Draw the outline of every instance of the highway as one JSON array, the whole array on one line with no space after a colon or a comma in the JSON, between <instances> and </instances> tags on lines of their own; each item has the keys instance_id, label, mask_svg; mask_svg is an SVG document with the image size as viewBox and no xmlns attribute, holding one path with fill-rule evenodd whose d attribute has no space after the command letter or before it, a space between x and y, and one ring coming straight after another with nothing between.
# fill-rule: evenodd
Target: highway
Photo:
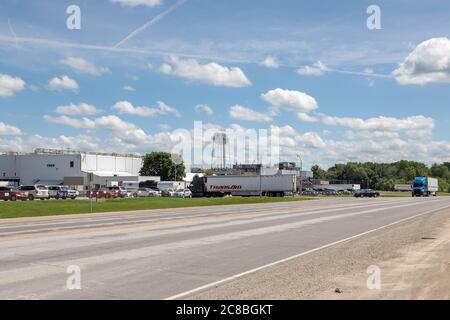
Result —
<instances>
[{"instance_id":1,"label":"highway","mask_svg":"<svg viewBox=\"0 0 450 320\"><path fill-rule=\"evenodd\" d=\"M240 276L277 263L392 224L421 215L431 214L435 211L450 207L450 197L424 198L332 199L281 203L170 209L148 211L61 216L0 220L0 299L152 299L181 298L204 289L230 281L239 281ZM66 288L68 266L79 266L81 273L81 290L70 290Z\"/></svg>"}]
</instances>

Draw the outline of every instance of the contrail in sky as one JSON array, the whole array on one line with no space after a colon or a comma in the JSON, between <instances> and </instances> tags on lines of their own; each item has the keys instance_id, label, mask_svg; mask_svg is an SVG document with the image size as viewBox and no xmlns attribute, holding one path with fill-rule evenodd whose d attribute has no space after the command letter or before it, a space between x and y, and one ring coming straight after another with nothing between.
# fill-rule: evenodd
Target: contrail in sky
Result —
<instances>
[{"instance_id":1,"label":"contrail in sky","mask_svg":"<svg viewBox=\"0 0 450 320\"><path fill-rule=\"evenodd\" d=\"M165 11L156 16L152 19L131 33L113 47L117 48L132 38L139 33L143 31L147 28L155 24L175 10L186 2L188 0L179 0L172 6Z\"/></svg>"}]
</instances>

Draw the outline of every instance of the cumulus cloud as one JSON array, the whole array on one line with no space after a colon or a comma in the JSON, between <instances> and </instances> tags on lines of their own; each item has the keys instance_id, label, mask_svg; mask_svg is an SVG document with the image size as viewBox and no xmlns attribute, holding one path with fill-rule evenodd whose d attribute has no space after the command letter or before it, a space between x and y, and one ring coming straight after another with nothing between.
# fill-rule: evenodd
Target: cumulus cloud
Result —
<instances>
[{"instance_id":1,"label":"cumulus cloud","mask_svg":"<svg viewBox=\"0 0 450 320\"><path fill-rule=\"evenodd\" d=\"M304 76L320 76L327 72L328 69L327 69L326 65L321 62L322 61L318 61L311 66L305 66L300 68L296 70L297 74Z\"/></svg>"},{"instance_id":2,"label":"cumulus cloud","mask_svg":"<svg viewBox=\"0 0 450 320\"><path fill-rule=\"evenodd\" d=\"M66 75L64 75L60 77L55 77L49 80L48 85L49 90L54 91L73 90L71 91L78 92L79 88L79 86L77 82Z\"/></svg>"},{"instance_id":3,"label":"cumulus cloud","mask_svg":"<svg viewBox=\"0 0 450 320\"><path fill-rule=\"evenodd\" d=\"M272 105L275 109L284 109L284 110L296 113L308 113L318 108L317 100L311 96L303 92L291 90L287 90L279 88L271 90L266 93L261 95L261 98Z\"/></svg>"},{"instance_id":4,"label":"cumulus cloud","mask_svg":"<svg viewBox=\"0 0 450 320\"><path fill-rule=\"evenodd\" d=\"M337 125L362 130L400 131L409 132L414 131L418 131L422 130L431 133L435 125L433 119L421 115L408 117L403 119L399 118L388 117L382 116L365 119L348 117L337 117L325 115L321 115L320 119L324 124L331 125Z\"/></svg>"},{"instance_id":5,"label":"cumulus cloud","mask_svg":"<svg viewBox=\"0 0 450 320\"><path fill-rule=\"evenodd\" d=\"M96 118L92 119L85 117L80 119L67 116L63 115L54 117L49 115L44 115L44 120L51 123L66 125L76 128L81 129L105 129L113 131L124 131L137 130L138 128L137 126L131 123L127 122L123 120L117 116L113 115L109 115Z\"/></svg>"},{"instance_id":6,"label":"cumulus cloud","mask_svg":"<svg viewBox=\"0 0 450 320\"><path fill-rule=\"evenodd\" d=\"M81 104L73 104L58 106L55 111L57 113L63 115L73 116L78 115L86 115L84 116L94 115L102 112L103 111L94 106L89 104L83 103L79 103Z\"/></svg>"},{"instance_id":7,"label":"cumulus cloud","mask_svg":"<svg viewBox=\"0 0 450 320\"><path fill-rule=\"evenodd\" d=\"M0 122L0 136L18 136L22 134L21 130L18 128L14 126L8 125L2 122Z\"/></svg>"},{"instance_id":8,"label":"cumulus cloud","mask_svg":"<svg viewBox=\"0 0 450 320\"><path fill-rule=\"evenodd\" d=\"M86 74L94 76L100 76L104 74L108 73L111 71L109 69L104 67L98 66L82 58L74 57L69 57L65 59L60 61L60 63L69 67L76 72L82 74Z\"/></svg>"},{"instance_id":9,"label":"cumulus cloud","mask_svg":"<svg viewBox=\"0 0 450 320\"><path fill-rule=\"evenodd\" d=\"M25 81L18 77L14 77L9 75L4 74L0 74L0 97L7 97L14 96L16 92L19 92L25 89L26 85Z\"/></svg>"},{"instance_id":10,"label":"cumulus cloud","mask_svg":"<svg viewBox=\"0 0 450 320\"><path fill-rule=\"evenodd\" d=\"M235 105L230 108L230 112L229 113L231 118L237 120L251 121L266 122L272 121L272 116L268 114L256 111L252 109L239 105Z\"/></svg>"},{"instance_id":11,"label":"cumulus cloud","mask_svg":"<svg viewBox=\"0 0 450 320\"><path fill-rule=\"evenodd\" d=\"M60 149L68 149L84 151L99 151L103 146L103 140L89 135L84 135L70 136L62 135L55 137L45 137L36 134L31 136L27 139L26 144L28 147L27 149L43 148Z\"/></svg>"},{"instance_id":12,"label":"cumulus cloud","mask_svg":"<svg viewBox=\"0 0 450 320\"><path fill-rule=\"evenodd\" d=\"M204 113L210 116L214 114L214 113L213 109L209 106L204 104L199 104L201 105L197 105L194 107L195 111L199 112Z\"/></svg>"},{"instance_id":13,"label":"cumulus cloud","mask_svg":"<svg viewBox=\"0 0 450 320\"><path fill-rule=\"evenodd\" d=\"M246 87L251 85L251 83L247 78L243 71L240 68L236 67L229 68L213 62L205 64L201 64L194 59L181 59L175 56L171 56L168 62L163 64L159 69L161 73L180 77L192 81L210 84L215 86L232 87L230 88Z\"/></svg>"},{"instance_id":14,"label":"cumulus cloud","mask_svg":"<svg viewBox=\"0 0 450 320\"><path fill-rule=\"evenodd\" d=\"M177 109L168 105L161 101L157 101L157 107L153 108L142 106L135 107L133 104L127 101L121 101L116 103L112 108L120 114L124 114L135 115L143 117L153 117L161 115L173 114L179 118L180 114Z\"/></svg>"},{"instance_id":15,"label":"cumulus cloud","mask_svg":"<svg viewBox=\"0 0 450 320\"><path fill-rule=\"evenodd\" d=\"M279 63L276 57L268 55L264 60L263 60L261 64L266 67L268 68L275 69L279 67Z\"/></svg>"},{"instance_id":16,"label":"cumulus cloud","mask_svg":"<svg viewBox=\"0 0 450 320\"><path fill-rule=\"evenodd\" d=\"M399 84L423 84L435 82L450 82L450 39L443 37L445 38L433 38L419 44L405 59L393 73L396 79Z\"/></svg>"},{"instance_id":17,"label":"cumulus cloud","mask_svg":"<svg viewBox=\"0 0 450 320\"><path fill-rule=\"evenodd\" d=\"M131 7L141 6L154 7L162 3L162 0L110 0L111 2L121 4L119 5Z\"/></svg>"},{"instance_id":18,"label":"cumulus cloud","mask_svg":"<svg viewBox=\"0 0 450 320\"><path fill-rule=\"evenodd\" d=\"M74 118L64 115L60 116L56 116L44 115L43 119L47 122L56 124L65 125L80 129L82 128L87 129L94 129L95 127L95 121L92 120L88 118L81 118L83 119Z\"/></svg>"},{"instance_id":19,"label":"cumulus cloud","mask_svg":"<svg viewBox=\"0 0 450 320\"><path fill-rule=\"evenodd\" d=\"M280 133L280 156L283 160L292 161L296 161L296 154L300 151L308 156L304 158L306 166L316 164L326 167L339 163L351 161L362 162L370 161L379 162L393 162L405 159L413 159L430 164L437 162L447 161L450 150L450 143L446 141L419 140L399 132L359 130L346 132L343 136L339 135L331 135L327 138L323 135L316 132L309 132L299 133L294 130L287 129Z\"/></svg>"}]
</instances>

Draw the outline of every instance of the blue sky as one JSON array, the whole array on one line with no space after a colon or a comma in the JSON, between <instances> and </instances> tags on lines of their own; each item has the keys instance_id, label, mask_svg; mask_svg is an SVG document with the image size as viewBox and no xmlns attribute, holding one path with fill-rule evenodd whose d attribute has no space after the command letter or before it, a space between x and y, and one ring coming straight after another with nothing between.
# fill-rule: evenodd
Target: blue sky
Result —
<instances>
[{"instance_id":1,"label":"blue sky","mask_svg":"<svg viewBox=\"0 0 450 320\"><path fill-rule=\"evenodd\" d=\"M395 161L403 158L428 162L450 161L450 39L450 3L446 1L295 1L117 0L51 1L3 0L0 5L0 151L30 151L38 147L67 148L83 150L145 153L152 150L170 150L177 141L176 129L192 130L195 121L202 121L205 126L244 129L280 127L281 160L295 160L296 154L301 153L307 166L318 163L324 166L347 161ZM381 11L381 30L369 30L366 24L368 5L377 4ZM68 30L66 8L76 4L81 9L81 30ZM160 15L159 21L145 25Z\"/></svg>"}]
</instances>

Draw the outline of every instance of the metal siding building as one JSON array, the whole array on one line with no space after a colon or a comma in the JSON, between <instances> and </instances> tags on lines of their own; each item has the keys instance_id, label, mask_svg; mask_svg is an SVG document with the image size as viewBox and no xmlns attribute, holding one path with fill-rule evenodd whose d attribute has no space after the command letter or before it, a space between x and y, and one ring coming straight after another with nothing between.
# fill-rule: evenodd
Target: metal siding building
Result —
<instances>
[{"instance_id":1,"label":"metal siding building","mask_svg":"<svg viewBox=\"0 0 450 320\"><path fill-rule=\"evenodd\" d=\"M65 180L70 181L80 181L77 185L87 185L87 179L88 173L94 174L94 183L103 184L107 181L118 181L121 177L134 178L138 180L139 172L142 166L143 160L142 156L119 154L93 153L87 153L63 150L51 150L37 149L34 153L22 154L16 153L12 153L0 155L0 180L7 181L12 181L23 185L34 184L62 184Z\"/></svg>"}]
</instances>

